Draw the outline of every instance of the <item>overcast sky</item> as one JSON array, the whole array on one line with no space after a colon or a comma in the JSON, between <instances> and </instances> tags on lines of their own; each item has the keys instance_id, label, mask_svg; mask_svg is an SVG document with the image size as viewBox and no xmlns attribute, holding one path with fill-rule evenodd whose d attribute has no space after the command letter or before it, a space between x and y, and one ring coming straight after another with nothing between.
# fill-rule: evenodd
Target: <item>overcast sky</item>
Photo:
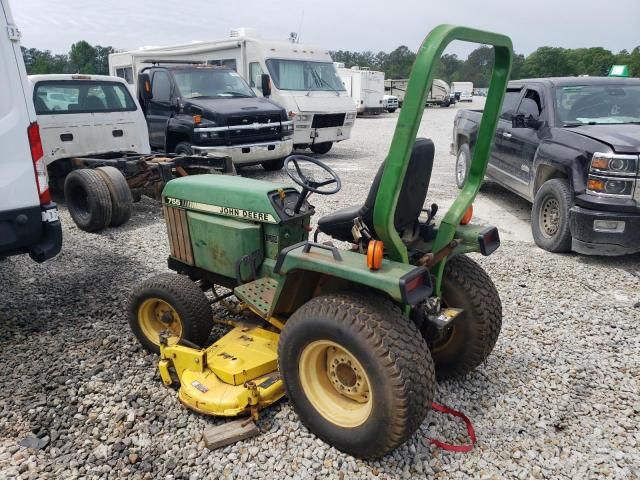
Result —
<instances>
[{"instance_id":1,"label":"overcast sky","mask_svg":"<svg viewBox=\"0 0 640 480\"><path fill-rule=\"evenodd\" d=\"M149 45L165 45L226 38L231 28L242 26L256 28L264 39L286 39L291 31L299 32L301 43L309 43L330 49L388 51L403 44L415 51L429 30L440 23L452 23L500 32L511 36L515 52L527 54L544 45L572 48L602 46L616 52L640 45L640 0L407 0L368 1L364 0L261 0L199 0L9 0L16 21L23 34L22 45L65 54L73 42L83 39L93 44L125 49ZM464 57L473 48L461 43L452 46L449 51Z\"/></svg>"}]
</instances>

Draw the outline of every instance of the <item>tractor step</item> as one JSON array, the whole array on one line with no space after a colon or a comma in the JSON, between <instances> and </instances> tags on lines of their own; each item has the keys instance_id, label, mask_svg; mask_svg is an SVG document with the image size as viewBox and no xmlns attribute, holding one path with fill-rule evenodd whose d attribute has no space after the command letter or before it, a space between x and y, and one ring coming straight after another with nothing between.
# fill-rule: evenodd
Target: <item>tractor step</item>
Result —
<instances>
[{"instance_id":1,"label":"tractor step","mask_svg":"<svg viewBox=\"0 0 640 480\"><path fill-rule=\"evenodd\" d=\"M234 293L237 298L251 308L258 315L266 319L274 299L275 293L278 286L278 282L271 278L265 277L239 286L234 289Z\"/></svg>"}]
</instances>

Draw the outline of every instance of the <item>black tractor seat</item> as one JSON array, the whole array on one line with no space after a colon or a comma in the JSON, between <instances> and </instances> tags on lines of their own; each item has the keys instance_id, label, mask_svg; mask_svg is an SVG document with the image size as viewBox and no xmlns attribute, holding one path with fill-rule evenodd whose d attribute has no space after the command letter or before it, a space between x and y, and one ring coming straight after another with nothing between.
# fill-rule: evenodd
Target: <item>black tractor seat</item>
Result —
<instances>
[{"instance_id":1,"label":"black tractor seat","mask_svg":"<svg viewBox=\"0 0 640 480\"><path fill-rule=\"evenodd\" d=\"M395 229L402 235L405 230L414 228L421 212L427 195L434 159L434 143L429 139L417 138L415 142L397 203L394 220ZM373 225L373 217L375 201L384 168L384 161L379 168L370 188L368 195L363 205L352 206L341 209L334 213L320 218L318 222L318 227L320 231L338 240L350 242L354 241L351 231L356 217L361 217L364 223L374 237L378 238Z\"/></svg>"}]
</instances>

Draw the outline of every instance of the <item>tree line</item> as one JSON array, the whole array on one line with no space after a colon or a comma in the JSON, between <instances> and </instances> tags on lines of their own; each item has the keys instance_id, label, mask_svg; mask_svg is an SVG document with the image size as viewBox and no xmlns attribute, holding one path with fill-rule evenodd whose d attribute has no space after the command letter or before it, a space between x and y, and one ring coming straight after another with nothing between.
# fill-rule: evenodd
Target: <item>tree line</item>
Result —
<instances>
[{"instance_id":1,"label":"tree line","mask_svg":"<svg viewBox=\"0 0 640 480\"><path fill-rule=\"evenodd\" d=\"M41 50L34 48L28 48L22 47L22 51L25 64L28 74L75 73L108 75L108 55L115 50L109 46L104 47L99 45L94 46L83 40L72 44L70 51L66 54L54 54L48 50Z\"/></svg>"},{"instance_id":2,"label":"tree line","mask_svg":"<svg viewBox=\"0 0 640 480\"><path fill-rule=\"evenodd\" d=\"M631 52L623 50L615 54L609 50L599 47L571 49L544 46L539 48L527 56L520 54L514 54L511 73L511 79L585 75L596 76L606 76L611 66L617 64L628 65L631 77L640 77L640 46L636 46ZM494 60L493 48L486 46L480 46L471 52L465 60L461 59L455 54L443 54L436 68L434 77L442 79L449 83L453 81L471 81L476 87L488 87ZM408 78L416 54L405 46L401 46L390 52L356 52L340 50L330 52L334 61L344 63L347 68L355 65L385 72L385 77L394 79Z\"/></svg>"},{"instance_id":3,"label":"tree line","mask_svg":"<svg viewBox=\"0 0 640 480\"><path fill-rule=\"evenodd\" d=\"M514 54L511 75L511 79L582 75L601 76L606 75L613 64L629 65L630 76L640 77L640 46L636 46L631 52L625 50L615 53L601 47L571 49L544 46L539 48L526 57L521 54ZM73 44L67 54L54 54L48 50L40 50L33 48L21 48L28 74L66 73L108 74L108 55L115 50L109 46L94 46L83 40ZM491 74L493 63L493 48L486 46L480 46L471 52L464 60L453 54L444 54L436 67L435 76L449 83L453 81L471 81L476 87L487 87ZM334 61L344 63L347 68L355 65L385 72L386 78L396 79L408 77L416 55L406 46L400 46L389 53L381 51L377 53L371 51L357 52L342 50L329 52Z\"/></svg>"}]
</instances>

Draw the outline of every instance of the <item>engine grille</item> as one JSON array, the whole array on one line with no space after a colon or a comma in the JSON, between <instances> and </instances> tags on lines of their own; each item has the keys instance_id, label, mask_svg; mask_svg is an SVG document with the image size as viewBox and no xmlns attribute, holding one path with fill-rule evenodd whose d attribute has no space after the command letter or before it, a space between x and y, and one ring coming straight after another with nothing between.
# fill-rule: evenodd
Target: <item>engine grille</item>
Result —
<instances>
[{"instance_id":1,"label":"engine grille","mask_svg":"<svg viewBox=\"0 0 640 480\"><path fill-rule=\"evenodd\" d=\"M192 249L186 215L186 211L178 208L163 206L163 210L166 223L170 247L170 255L184 263L190 265L194 265Z\"/></svg>"},{"instance_id":2,"label":"engine grille","mask_svg":"<svg viewBox=\"0 0 640 480\"><path fill-rule=\"evenodd\" d=\"M279 140L281 135L281 129L280 125L281 119L279 114L250 114L234 117L229 117L227 121L229 128L229 140L231 144L244 143L248 141L260 141Z\"/></svg>"},{"instance_id":3,"label":"engine grille","mask_svg":"<svg viewBox=\"0 0 640 480\"><path fill-rule=\"evenodd\" d=\"M334 114L315 114L313 117L312 128L321 128L341 126L344 125L345 113L338 113Z\"/></svg>"},{"instance_id":4,"label":"engine grille","mask_svg":"<svg viewBox=\"0 0 640 480\"><path fill-rule=\"evenodd\" d=\"M236 116L232 116L227 119L227 125L230 127L240 125L250 125L256 123L262 123L266 124L271 123L280 124L281 119L279 114L248 114L246 115Z\"/></svg>"}]
</instances>

